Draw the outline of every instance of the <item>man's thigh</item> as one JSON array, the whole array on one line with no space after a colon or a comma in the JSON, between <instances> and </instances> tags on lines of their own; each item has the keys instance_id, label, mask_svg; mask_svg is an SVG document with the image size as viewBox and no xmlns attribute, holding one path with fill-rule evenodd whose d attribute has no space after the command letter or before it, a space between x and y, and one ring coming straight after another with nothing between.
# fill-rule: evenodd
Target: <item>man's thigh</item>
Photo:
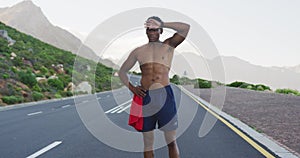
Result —
<instances>
[{"instance_id":1,"label":"man's thigh","mask_svg":"<svg viewBox=\"0 0 300 158\"><path fill-rule=\"evenodd\" d=\"M145 151L148 151L153 150L154 138L154 132L153 130L151 131L145 132L141 132L143 133L144 147Z\"/></svg>"}]
</instances>

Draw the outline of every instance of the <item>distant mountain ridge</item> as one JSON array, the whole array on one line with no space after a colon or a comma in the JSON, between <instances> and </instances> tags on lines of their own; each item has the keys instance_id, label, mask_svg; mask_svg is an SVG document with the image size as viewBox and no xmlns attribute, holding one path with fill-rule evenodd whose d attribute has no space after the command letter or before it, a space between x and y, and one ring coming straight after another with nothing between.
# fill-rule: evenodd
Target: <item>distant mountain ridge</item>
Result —
<instances>
[{"instance_id":1,"label":"distant mountain ridge","mask_svg":"<svg viewBox=\"0 0 300 158\"><path fill-rule=\"evenodd\" d=\"M193 78L198 77L207 79L211 79L211 72L217 72L216 78L221 80L221 75L218 75L218 72L223 72L215 66L219 64L222 64L225 72L226 83L230 83L236 81L242 81L255 84L265 84L271 87L273 90L279 88L287 88L300 90L300 75L297 71L290 68L286 68L280 67L276 68L272 67L266 67L255 65L243 60L236 57L224 56L220 56L213 59L206 59L194 53L186 52L185 53L175 54L172 69L173 72L183 76L184 73L189 77ZM219 61L223 62L221 63Z\"/></svg>"},{"instance_id":2,"label":"distant mountain ridge","mask_svg":"<svg viewBox=\"0 0 300 158\"><path fill-rule=\"evenodd\" d=\"M300 63L299 65L293 66L289 66L283 67L273 66L272 68L277 70L286 71L292 71L298 73L300 73Z\"/></svg>"},{"instance_id":3,"label":"distant mountain ridge","mask_svg":"<svg viewBox=\"0 0 300 158\"><path fill-rule=\"evenodd\" d=\"M76 55L80 47L80 56L90 59L95 60L99 59L99 62L108 66L116 68L116 66L114 63L108 60L101 59L88 47L82 44L82 43L77 37L65 30L59 27L52 25L47 18L43 13L40 7L37 7L31 0L27 0L19 3L11 7L0 8L0 21L23 32L39 39L45 42L65 50L70 51Z\"/></svg>"},{"instance_id":4,"label":"distant mountain ridge","mask_svg":"<svg viewBox=\"0 0 300 158\"><path fill-rule=\"evenodd\" d=\"M300 64L295 66L290 67L286 67L289 69L295 72L300 73Z\"/></svg>"}]
</instances>

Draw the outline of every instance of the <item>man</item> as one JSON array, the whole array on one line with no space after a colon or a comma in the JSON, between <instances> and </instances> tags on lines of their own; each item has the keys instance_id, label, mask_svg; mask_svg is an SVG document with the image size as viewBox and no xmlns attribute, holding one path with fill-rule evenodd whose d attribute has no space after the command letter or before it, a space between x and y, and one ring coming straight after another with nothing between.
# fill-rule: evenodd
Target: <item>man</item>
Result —
<instances>
[{"instance_id":1,"label":"man","mask_svg":"<svg viewBox=\"0 0 300 158\"><path fill-rule=\"evenodd\" d=\"M134 96L129 119L129 124L139 131L143 132L144 148L144 157L149 158L154 157L153 145L154 143L154 129L158 123L158 128L164 132L165 139L168 145L169 155L170 158L179 158L179 151L176 142L177 117L175 101L172 89L169 84L169 73L175 48L181 43L183 42L189 31L190 26L187 24L179 22L164 22L158 17L153 16L153 17L148 18L145 24L146 32L149 42L133 50L121 67L119 73L120 78L125 85L133 92ZM127 72L134 66L136 62L138 62L142 73L141 82L141 86L134 86L128 81ZM163 41L164 42L159 41L160 34L163 34L163 28L167 28L175 30L176 32L173 36Z\"/></svg>"}]
</instances>

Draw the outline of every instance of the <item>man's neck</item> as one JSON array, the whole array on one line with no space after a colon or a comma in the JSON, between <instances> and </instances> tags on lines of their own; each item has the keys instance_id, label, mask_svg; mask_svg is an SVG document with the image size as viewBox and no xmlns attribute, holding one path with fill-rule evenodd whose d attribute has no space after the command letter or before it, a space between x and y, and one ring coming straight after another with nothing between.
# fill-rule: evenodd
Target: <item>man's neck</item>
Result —
<instances>
[{"instance_id":1,"label":"man's neck","mask_svg":"<svg viewBox=\"0 0 300 158\"><path fill-rule=\"evenodd\" d=\"M162 41L158 40L156 41L148 41L148 43L162 43Z\"/></svg>"}]
</instances>

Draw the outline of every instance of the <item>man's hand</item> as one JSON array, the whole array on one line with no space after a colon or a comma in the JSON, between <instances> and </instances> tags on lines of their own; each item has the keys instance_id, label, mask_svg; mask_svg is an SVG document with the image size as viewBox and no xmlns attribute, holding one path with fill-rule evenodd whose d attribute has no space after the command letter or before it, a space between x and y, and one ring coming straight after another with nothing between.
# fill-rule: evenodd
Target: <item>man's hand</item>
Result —
<instances>
[{"instance_id":1,"label":"man's hand","mask_svg":"<svg viewBox=\"0 0 300 158\"><path fill-rule=\"evenodd\" d=\"M131 85L130 83L131 86L129 86L129 89L135 94L140 97L145 97L146 93L145 92L147 91L140 86L136 86L136 87Z\"/></svg>"},{"instance_id":2,"label":"man's hand","mask_svg":"<svg viewBox=\"0 0 300 158\"><path fill-rule=\"evenodd\" d=\"M144 24L145 28L153 29L162 28L162 23L154 19L151 19L147 20Z\"/></svg>"}]
</instances>

